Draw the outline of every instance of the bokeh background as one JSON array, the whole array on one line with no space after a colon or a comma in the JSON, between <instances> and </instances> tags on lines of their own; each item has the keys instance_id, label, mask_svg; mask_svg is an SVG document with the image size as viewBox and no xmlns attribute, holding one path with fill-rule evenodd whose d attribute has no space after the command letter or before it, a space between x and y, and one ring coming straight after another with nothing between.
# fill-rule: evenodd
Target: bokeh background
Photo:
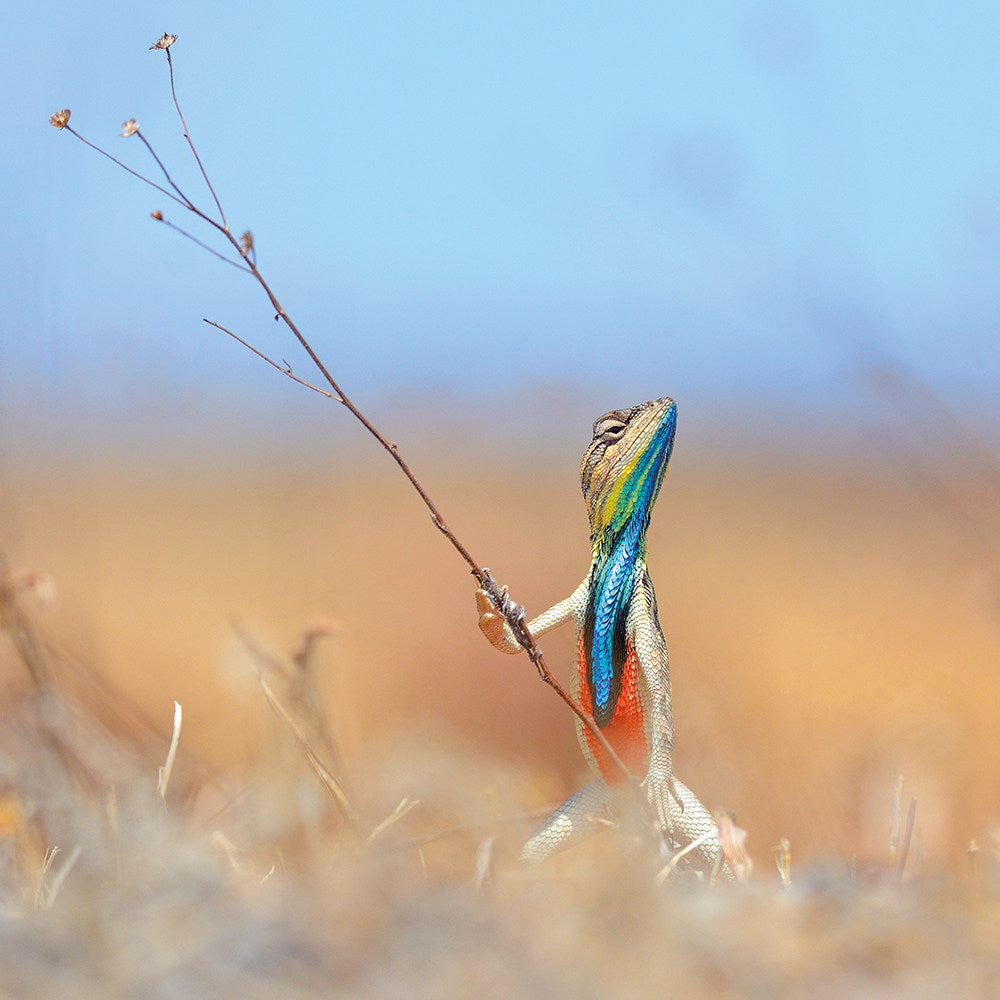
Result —
<instances>
[{"instance_id":1,"label":"bokeh background","mask_svg":"<svg viewBox=\"0 0 1000 1000\"><path fill-rule=\"evenodd\" d=\"M693 5L415 4L146 4L114 13L45 3L8 11L1 124L7 140L0 217L0 541L12 562L50 574L55 595L38 610L48 629L169 729L173 698L186 705L185 745L220 767L252 759L272 733L231 622L236 616L277 649L289 649L318 615L338 631L323 647L323 683L349 768L359 774L376 749L444 739L524 772L526 807L555 801L586 779L567 714L524 662L494 654L476 631L470 578L389 461L341 409L285 379L201 321L218 320L307 378L309 366L247 278L150 219L153 210L205 237L177 207L46 122L65 106L81 134L153 177L156 167L119 125L134 115L185 193L210 206L172 108L163 54L146 49L165 29L174 33L178 96L234 231L253 230L260 265L286 308L351 395L402 449L463 540L535 612L565 595L586 573L589 551L576 470L594 418L609 409L670 393L679 403L678 446L653 522L649 555L675 675L678 771L713 807L734 807L759 858L783 835L805 856L885 858L894 773L918 800L918 849L929 862L955 861L1000 815L997 784L1000 627L997 398L1000 237L1000 77L995 56L1000 14L979 4L850 5L761 1ZM570 662L571 636L545 641L550 662ZM5 684L20 679L8 655Z\"/></svg>"}]
</instances>

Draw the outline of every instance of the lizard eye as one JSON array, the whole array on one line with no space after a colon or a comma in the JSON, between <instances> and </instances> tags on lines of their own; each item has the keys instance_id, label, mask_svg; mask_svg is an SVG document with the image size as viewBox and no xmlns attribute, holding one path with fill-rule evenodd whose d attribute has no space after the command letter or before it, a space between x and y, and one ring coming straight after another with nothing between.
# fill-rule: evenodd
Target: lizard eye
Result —
<instances>
[{"instance_id":1,"label":"lizard eye","mask_svg":"<svg viewBox=\"0 0 1000 1000\"><path fill-rule=\"evenodd\" d=\"M620 439L624 433L626 428L626 424L618 419L609 419L600 423L597 428L597 436L601 438L605 443L612 443Z\"/></svg>"}]
</instances>

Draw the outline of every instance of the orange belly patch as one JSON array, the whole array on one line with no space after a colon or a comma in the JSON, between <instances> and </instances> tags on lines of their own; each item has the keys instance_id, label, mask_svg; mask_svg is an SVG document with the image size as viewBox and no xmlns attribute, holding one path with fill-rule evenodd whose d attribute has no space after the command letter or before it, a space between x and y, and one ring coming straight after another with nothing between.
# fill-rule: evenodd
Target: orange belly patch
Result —
<instances>
[{"instance_id":1,"label":"orange belly patch","mask_svg":"<svg viewBox=\"0 0 1000 1000\"><path fill-rule=\"evenodd\" d=\"M637 680L638 662L634 649L629 642L623 670L621 690L614 715L603 731L604 736L629 770L638 777L644 777L648 766L648 749L645 732L643 707L639 695ZM620 784L623 780L619 771L611 762L589 729L583 727L581 736L584 752L609 784ZM578 647L578 693L583 708L592 715L593 704L586 676L586 658L582 635Z\"/></svg>"}]
</instances>

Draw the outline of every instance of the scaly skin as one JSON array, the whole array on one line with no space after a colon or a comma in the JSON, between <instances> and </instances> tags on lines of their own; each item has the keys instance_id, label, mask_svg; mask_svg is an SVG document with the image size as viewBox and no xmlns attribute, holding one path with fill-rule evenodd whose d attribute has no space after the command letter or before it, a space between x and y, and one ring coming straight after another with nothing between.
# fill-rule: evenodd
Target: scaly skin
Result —
<instances>
[{"instance_id":1,"label":"scaly skin","mask_svg":"<svg viewBox=\"0 0 1000 1000\"><path fill-rule=\"evenodd\" d=\"M591 714L618 755L633 774L645 774L644 785L657 818L669 839L679 847L707 834L707 839L693 853L702 868L710 871L720 864L721 850L713 817L694 794L673 776L673 726L668 654L658 619L655 593L646 566L646 532L672 449L676 417L675 402L668 397L604 415L595 422L593 439L582 461L581 480L590 521L593 558L588 576L573 593L528 624L534 637L572 618L578 636L578 660L573 692L581 705ZM594 818L616 807L622 792L622 778L587 728L576 719L576 730L582 751L599 778L576 793L545 820L524 846L521 859L536 864L588 831ZM481 630L496 648L511 655L522 650L511 629L484 590L476 593ZM721 873L730 876L723 863Z\"/></svg>"}]
</instances>

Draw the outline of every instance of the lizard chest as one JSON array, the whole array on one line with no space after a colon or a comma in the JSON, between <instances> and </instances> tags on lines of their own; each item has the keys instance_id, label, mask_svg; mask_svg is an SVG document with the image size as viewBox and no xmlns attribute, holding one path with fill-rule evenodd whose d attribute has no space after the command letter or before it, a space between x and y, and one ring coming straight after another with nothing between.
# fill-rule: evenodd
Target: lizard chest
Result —
<instances>
[{"instance_id":1,"label":"lizard chest","mask_svg":"<svg viewBox=\"0 0 1000 1000\"><path fill-rule=\"evenodd\" d=\"M622 670L621 689L613 715L603 728L603 733L612 747L632 773L641 776L645 774L648 765L649 751L645 728L645 713L639 686L639 662L630 639L627 644L627 653ZM609 760L593 735L586 727L579 726L579 735L582 748L589 761L608 784L619 784L622 780L620 773ZM580 635L578 646L577 673L577 690L583 708L593 716L593 705L587 678L587 661L584 635Z\"/></svg>"}]
</instances>

